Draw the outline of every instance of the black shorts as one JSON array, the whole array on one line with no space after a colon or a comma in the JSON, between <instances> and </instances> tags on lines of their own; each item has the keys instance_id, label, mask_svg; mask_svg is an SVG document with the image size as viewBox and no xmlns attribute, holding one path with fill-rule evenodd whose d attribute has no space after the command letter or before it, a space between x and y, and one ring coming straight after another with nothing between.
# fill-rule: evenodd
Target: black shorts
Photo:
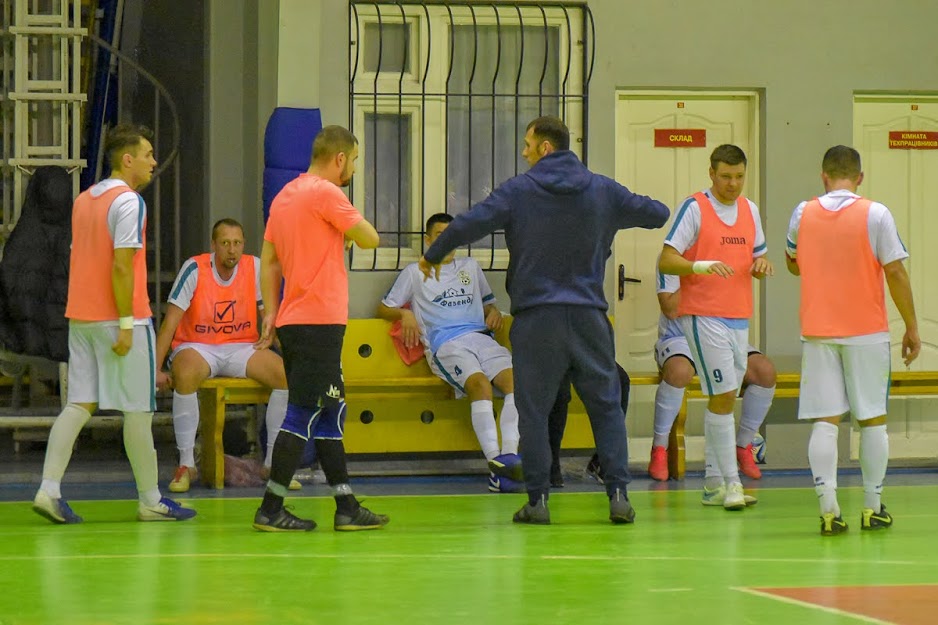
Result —
<instances>
[{"instance_id":1,"label":"black shorts","mask_svg":"<svg viewBox=\"0 0 938 625\"><path fill-rule=\"evenodd\" d=\"M320 406L337 405L344 397L344 384L341 366L341 355L346 325L287 325L278 328L277 333L280 338L289 393L289 402L300 407L314 409Z\"/></svg>"}]
</instances>

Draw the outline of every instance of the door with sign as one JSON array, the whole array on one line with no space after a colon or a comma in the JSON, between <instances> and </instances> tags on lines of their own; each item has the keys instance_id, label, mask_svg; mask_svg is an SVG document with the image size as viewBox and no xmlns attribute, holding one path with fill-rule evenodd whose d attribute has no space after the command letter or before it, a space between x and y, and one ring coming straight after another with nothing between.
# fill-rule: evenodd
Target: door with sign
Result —
<instances>
[{"instance_id":1,"label":"door with sign","mask_svg":"<svg viewBox=\"0 0 938 625\"><path fill-rule=\"evenodd\" d=\"M744 194L759 204L758 97L757 93L667 92L622 91L617 93L616 120L616 179L633 191L662 201L673 210L668 225L659 230L625 230L617 236L614 248L615 278L619 281L614 306L617 360L629 371L650 371L655 369L653 349L656 340L659 313L655 283L656 262L664 239L674 221L676 210L684 198L711 185L708 173L710 152L720 144L731 143L740 146L748 154L748 174ZM753 322L752 337L758 337L758 314Z\"/></svg>"},{"instance_id":2,"label":"door with sign","mask_svg":"<svg viewBox=\"0 0 938 625\"><path fill-rule=\"evenodd\" d=\"M934 268L938 266L938 213L933 208L938 189L938 98L876 95L857 95L854 101L854 145L860 153L864 172L864 179L859 189L860 194L887 205L895 219L899 234L911 256L905 265L909 273L923 347L921 354L910 368L914 370L935 370L938 366L938 281L934 277ZM894 399L890 401L890 457L934 457L938 436L938 424L933 415L938 406L938 400L924 399ZM901 356L901 342L904 326L891 298L887 297L892 349L892 365L894 369L905 369ZM857 439L851 449L855 456L858 445Z\"/></svg>"}]
</instances>

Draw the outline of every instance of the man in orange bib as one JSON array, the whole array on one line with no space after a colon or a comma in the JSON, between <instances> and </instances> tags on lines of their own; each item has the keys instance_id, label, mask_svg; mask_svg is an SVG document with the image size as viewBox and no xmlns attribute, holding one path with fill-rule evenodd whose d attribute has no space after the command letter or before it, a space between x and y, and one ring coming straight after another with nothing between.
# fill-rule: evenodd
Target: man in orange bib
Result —
<instances>
[{"instance_id":1,"label":"man in orange bib","mask_svg":"<svg viewBox=\"0 0 938 625\"><path fill-rule=\"evenodd\" d=\"M198 388L206 378L220 376L252 379L272 389L266 412L267 446L264 464L269 470L274 442L285 416L288 398L286 378L282 358L269 349L256 349L255 344L259 338L258 307L261 303L259 258L244 254L244 235L241 223L227 217L218 221L212 228L212 252L188 259L182 266L170 293L167 310L157 337L157 384L160 389L173 388L173 423L180 456L179 466L168 488L173 492L187 492L196 476L194 449L199 420ZM159 371L168 353L172 376ZM289 486L299 490L300 484L294 478Z\"/></svg>"},{"instance_id":2,"label":"man in orange bib","mask_svg":"<svg viewBox=\"0 0 938 625\"><path fill-rule=\"evenodd\" d=\"M752 313L752 277L761 278L774 272L772 265L765 257L767 250L757 205L741 195L745 180L747 162L745 154L738 146L720 145L711 153L709 174L712 182L710 189L696 194L684 201L665 241L659 264L660 273L680 276L680 300L677 311L679 322L690 347L703 392L709 396L704 425L707 462L720 470L708 471L705 479L703 502L721 500L726 510L740 510L755 501L744 493L738 472L733 407L747 369L749 319Z\"/></svg>"},{"instance_id":3,"label":"man in orange bib","mask_svg":"<svg viewBox=\"0 0 938 625\"><path fill-rule=\"evenodd\" d=\"M154 339L147 287L146 254L146 204L137 192L149 182L156 166L148 128L124 124L110 130L105 146L113 173L78 196L72 214L73 235L66 316L69 320L68 402L51 429L44 465L42 482L33 502L33 510L54 523L67 524L82 522L61 495L60 484L79 433L97 407L122 411L125 450L132 467L139 495L137 518L142 521L187 520L197 513L161 496L157 483L158 469L152 434L152 418L155 407L155 374Z\"/></svg>"},{"instance_id":4,"label":"man in orange bib","mask_svg":"<svg viewBox=\"0 0 938 625\"><path fill-rule=\"evenodd\" d=\"M918 355L921 347L909 277L902 263L909 255L899 237L893 216L885 206L855 194L863 179L860 156L855 149L841 145L830 148L823 157L821 176L826 194L798 205L790 221L785 262L791 273L802 278L800 315L803 350L798 418L814 422L807 452L820 505L822 535L836 535L848 531L836 497L839 422L848 409L860 425L860 460L863 478L864 506L861 512L861 530L874 530L892 527L892 518L880 499L888 462L888 438L886 430L886 415L891 367L890 341L883 276L906 328L902 341L902 357L907 367Z\"/></svg>"}]
</instances>

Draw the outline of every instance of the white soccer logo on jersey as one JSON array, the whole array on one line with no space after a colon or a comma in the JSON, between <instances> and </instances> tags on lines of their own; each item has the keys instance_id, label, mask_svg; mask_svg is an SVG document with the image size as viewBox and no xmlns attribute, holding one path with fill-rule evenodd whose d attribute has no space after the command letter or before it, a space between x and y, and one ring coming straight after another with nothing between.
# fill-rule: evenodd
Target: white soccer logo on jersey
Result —
<instances>
[{"instance_id":1,"label":"white soccer logo on jersey","mask_svg":"<svg viewBox=\"0 0 938 625\"><path fill-rule=\"evenodd\" d=\"M460 270L457 274L458 279L461 284L468 285L471 283L471 278L469 273L464 270Z\"/></svg>"}]
</instances>

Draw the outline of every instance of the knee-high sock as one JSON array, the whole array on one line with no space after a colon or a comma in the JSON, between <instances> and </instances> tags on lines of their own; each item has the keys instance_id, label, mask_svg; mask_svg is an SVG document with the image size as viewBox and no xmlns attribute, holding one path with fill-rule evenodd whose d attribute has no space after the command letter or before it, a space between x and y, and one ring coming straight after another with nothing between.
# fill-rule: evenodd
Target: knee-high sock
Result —
<instances>
[{"instance_id":1,"label":"knee-high sock","mask_svg":"<svg viewBox=\"0 0 938 625\"><path fill-rule=\"evenodd\" d=\"M518 412L515 406L513 392L505 395L503 407L500 414L501 446L501 454L517 454L519 446Z\"/></svg>"},{"instance_id":2,"label":"knee-high sock","mask_svg":"<svg viewBox=\"0 0 938 625\"><path fill-rule=\"evenodd\" d=\"M90 413L82 407L73 403L68 403L55 420L50 432L44 463L41 490L45 491L50 497L61 498L60 487L61 481L73 451L74 445L81 430L91 417Z\"/></svg>"},{"instance_id":3,"label":"knee-high sock","mask_svg":"<svg viewBox=\"0 0 938 625\"><path fill-rule=\"evenodd\" d=\"M707 409L704 414L705 437L707 444L711 446L714 458L727 486L739 482L738 469L735 448L734 428L735 424L733 414L716 414Z\"/></svg>"},{"instance_id":4,"label":"knee-high sock","mask_svg":"<svg viewBox=\"0 0 938 625\"><path fill-rule=\"evenodd\" d=\"M742 403L742 408L736 444L740 447L745 447L752 443L753 438L761 426L772 404L775 392L775 386L766 387L750 384L744 393Z\"/></svg>"},{"instance_id":5,"label":"knee-high sock","mask_svg":"<svg viewBox=\"0 0 938 625\"><path fill-rule=\"evenodd\" d=\"M808 458L814 480L816 493L819 498L821 514L832 513L840 517L840 510L836 495L837 483L838 448L838 437L839 431L836 425L822 421L816 421L813 426L808 448Z\"/></svg>"},{"instance_id":6,"label":"knee-high sock","mask_svg":"<svg viewBox=\"0 0 938 625\"><path fill-rule=\"evenodd\" d=\"M714 489L724 485L724 480L717 461L711 442L705 437L705 487L709 489Z\"/></svg>"},{"instance_id":7,"label":"knee-high sock","mask_svg":"<svg viewBox=\"0 0 938 625\"><path fill-rule=\"evenodd\" d=\"M271 467L274 446L277 436L285 418L289 395L287 390L273 390L268 400L265 420L267 436L266 450L264 462L264 466Z\"/></svg>"},{"instance_id":8,"label":"knee-high sock","mask_svg":"<svg viewBox=\"0 0 938 625\"><path fill-rule=\"evenodd\" d=\"M173 423L176 441L180 457L179 466L195 467L194 448L199 422L199 407L197 393L183 395L173 391Z\"/></svg>"},{"instance_id":9,"label":"knee-high sock","mask_svg":"<svg viewBox=\"0 0 938 625\"><path fill-rule=\"evenodd\" d=\"M872 509L878 513L881 508L881 494L888 463L889 445L886 425L860 427L860 458L864 489L864 507Z\"/></svg>"},{"instance_id":10,"label":"knee-high sock","mask_svg":"<svg viewBox=\"0 0 938 625\"><path fill-rule=\"evenodd\" d=\"M261 510L269 516L278 512L282 509L284 499L287 493L289 483L301 459L307 440L293 432L281 429L276 438L273 453L271 470L261 506Z\"/></svg>"},{"instance_id":11,"label":"knee-high sock","mask_svg":"<svg viewBox=\"0 0 938 625\"><path fill-rule=\"evenodd\" d=\"M157 456L154 446L152 431L152 421L153 413L147 412L126 412L124 416L123 436L125 449L133 471L140 499L146 506L153 506L159 503L161 496L158 487L158 471Z\"/></svg>"},{"instance_id":12,"label":"knee-high sock","mask_svg":"<svg viewBox=\"0 0 938 625\"><path fill-rule=\"evenodd\" d=\"M472 425L480 444L482 450L487 460L494 458L499 455L498 434L495 422L493 405L491 400L479 400L471 402L471 417Z\"/></svg>"},{"instance_id":13,"label":"knee-high sock","mask_svg":"<svg viewBox=\"0 0 938 625\"><path fill-rule=\"evenodd\" d=\"M658 386L655 397L654 432L653 446L662 446L667 448L669 443L669 435L680 409L683 399L684 389L675 387L662 380Z\"/></svg>"}]
</instances>

